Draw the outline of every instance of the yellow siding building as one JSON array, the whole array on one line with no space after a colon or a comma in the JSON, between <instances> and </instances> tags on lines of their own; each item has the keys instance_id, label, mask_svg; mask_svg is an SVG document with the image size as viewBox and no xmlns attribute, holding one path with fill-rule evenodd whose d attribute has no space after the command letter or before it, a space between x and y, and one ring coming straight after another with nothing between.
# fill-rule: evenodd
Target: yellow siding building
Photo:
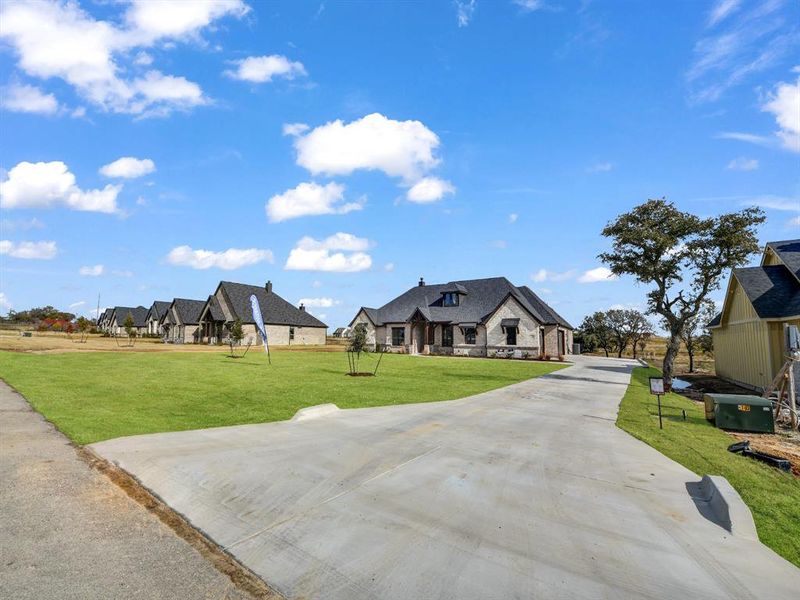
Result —
<instances>
[{"instance_id":1,"label":"yellow siding building","mask_svg":"<svg viewBox=\"0 0 800 600\"><path fill-rule=\"evenodd\" d=\"M722 311L709 325L713 336L716 374L720 377L757 390L764 390L774 379L786 359L784 325L800 325L800 239L767 243L760 266L732 270Z\"/></svg>"}]
</instances>

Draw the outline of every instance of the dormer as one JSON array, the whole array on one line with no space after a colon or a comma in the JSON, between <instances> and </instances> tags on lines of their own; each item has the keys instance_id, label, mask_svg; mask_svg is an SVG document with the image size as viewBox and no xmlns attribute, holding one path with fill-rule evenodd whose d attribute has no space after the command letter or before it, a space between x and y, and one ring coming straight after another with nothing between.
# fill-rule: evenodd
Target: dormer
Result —
<instances>
[{"instance_id":1,"label":"dormer","mask_svg":"<svg viewBox=\"0 0 800 600\"><path fill-rule=\"evenodd\" d=\"M465 287L458 283L452 282L444 286L441 291L442 299L442 307L454 307L460 305L461 297L467 295L467 291Z\"/></svg>"}]
</instances>

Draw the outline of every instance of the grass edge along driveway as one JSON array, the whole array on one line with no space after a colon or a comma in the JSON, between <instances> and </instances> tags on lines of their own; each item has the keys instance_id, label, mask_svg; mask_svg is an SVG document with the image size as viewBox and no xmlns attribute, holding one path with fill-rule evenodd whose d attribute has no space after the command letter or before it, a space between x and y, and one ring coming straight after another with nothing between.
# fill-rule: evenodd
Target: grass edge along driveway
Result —
<instances>
[{"instance_id":1,"label":"grass edge along driveway","mask_svg":"<svg viewBox=\"0 0 800 600\"><path fill-rule=\"evenodd\" d=\"M377 377L346 377L347 361L344 352L273 352L270 367L264 354L252 349L244 358L230 359L222 349L219 353L134 353L118 352L100 353L28 354L0 351L0 376L27 398L31 405L77 444L87 444L112 438L140 434L287 420L301 408L330 402L342 409L452 400L502 387L564 368L564 364L505 360L384 355ZM373 370L378 355L371 355L361 360L361 370Z\"/></svg>"},{"instance_id":2,"label":"grass edge along driveway","mask_svg":"<svg viewBox=\"0 0 800 600\"><path fill-rule=\"evenodd\" d=\"M662 413L664 417L664 430L659 430L658 423L656 397L649 394L648 377L661 375L657 369L641 367L634 369L631 382L621 402L617 422L617 426L700 476L707 474L724 476L739 493L752 512L761 542L800 568L800 479L753 460L727 452L727 447L736 440L706 420L703 407L680 395L671 393L662 397ZM681 408L687 411L687 422L682 421Z\"/></svg>"}]
</instances>

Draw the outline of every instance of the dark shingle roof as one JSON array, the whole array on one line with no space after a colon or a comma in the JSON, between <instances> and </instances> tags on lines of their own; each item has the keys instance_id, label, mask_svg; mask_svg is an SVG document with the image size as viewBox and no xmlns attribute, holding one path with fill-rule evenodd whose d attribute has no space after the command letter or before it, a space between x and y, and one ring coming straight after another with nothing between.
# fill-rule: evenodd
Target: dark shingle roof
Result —
<instances>
[{"instance_id":1,"label":"dark shingle roof","mask_svg":"<svg viewBox=\"0 0 800 600\"><path fill-rule=\"evenodd\" d=\"M717 327L721 324L722 314L720 311L713 319L707 323L706 327L710 328Z\"/></svg>"},{"instance_id":2,"label":"dark shingle roof","mask_svg":"<svg viewBox=\"0 0 800 600\"><path fill-rule=\"evenodd\" d=\"M217 321L225 321L225 316L223 311L216 296L214 295L210 295L207 301L209 314L212 320Z\"/></svg>"},{"instance_id":3,"label":"dark shingle roof","mask_svg":"<svg viewBox=\"0 0 800 600\"><path fill-rule=\"evenodd\" d=\"M147 323L147 317L148 309L142 306L134 307L126 307L118 306L113 309L114 311L116 322L118 326L123 326L128 314L132 316L134 327L146 327Z\"/></svg>"},{"instance_id":4,"label":"dark shingle roof","mask_svg":"<svg viewBox=\"0 0 800 600\"><path fill-rule=\"evenodd\" d=\"M171 305L175 310L182 324L194 325L199 323L199 318L202 310L205 305L205 301L179 298L175 298Z\"/></svg>"},{"instance_id":5,"label":"dark shingle roof","mask_svg":"<svg viewBox=\"0 0 800 600\"><path fill-rule=\"evenodd\" d=\"M773 242L769 242L766 246L770 249L778 256L783 264L791 271L795 278L800 279L800 240L790 240Z\"/></svg>"},{"instance_id":6,"label":"dark shingle roof","mask_svg":"<svg viewBox=\"0 0 800 600\"><path fill-rule=\"evenodd\" d=\"M154 301L149 310L147 314L146 320L150 320L151 317L158 321L169 308L171 303L168 301Z\"/></svg>"},{"instance_id":7,"label":"dark shingle roof","mask_svg":"<svg viewBox=\"0 0 800 600\"><path fill-rule=\"evenodd\" d=\"M302 327L320 327L327 328L326 324L307 312L296 307L282 298L274 292L268 292L264 287L223 281L219 283L225 296L229 301L230 307L238 318L244 323L253 323L250 295L255 295L259 302L263 319L266 324L288 325Z\"/></svg>"},{"instance_id":8,"label":"dark shingle roof","mask_svg":"<svg viewBox=\"0 0 800 600\"><path fill-rule=\"evenodd\" d=\"M442 284L431 284L413 287L379 309L362 308L376 325L406 322L417 310L430 321L449 323L483 323L510 294L542 324L558 324L571 329L571 325L546 304L527 287L517 287L504 277L482 279L464 280ZM462 295L458 306L446 307L442 305L442 293L459 290Z\"/></svg>"},{"instance_id":9,"label":"dark shingle roof","mask_svg":"<svg viewBox=\"0 0 800 600\"><path fill-rule=\"evenodd\" d=\"M733 274L741 286L760 318L778 318L794 316L800 314L800 283L786 267L781 265L734 269Z\"/></svg>"}]
</instances>

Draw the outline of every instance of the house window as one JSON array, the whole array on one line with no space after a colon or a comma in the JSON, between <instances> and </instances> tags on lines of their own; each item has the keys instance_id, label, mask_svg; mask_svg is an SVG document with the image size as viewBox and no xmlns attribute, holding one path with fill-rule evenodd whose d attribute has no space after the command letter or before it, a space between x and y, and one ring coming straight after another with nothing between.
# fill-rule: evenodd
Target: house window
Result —
<instances>
[{"instance_id":1,"label":"house window","mask_svg":"<svg viewBox=\"0 0 800 600\"><path fill-rule=\"evenodd\" d=\"M472 345L476 345L476 328L472 327L465 327L464 330L464 336L465 344Z\"/></svg>"},{"instance_id":2,"label":"house window","mask_svg":"<svg viewBox=\"0 0 800 600\"><path fill-rule=\"evenodd\" d=\"M444 326L442 330L442 347L453 347L453 326Z\"/></svg>"},{"instance_id":3,"label":"house window","mask_svg":"<svg viewBox=\"0 0 800 600\"><path fill-rule=\"evenodd\" d=\"M295 339L295 328L290 326L289 329L289 339L290 341Z\"/></svg>"},{"instance_id":4,"label":"house window","mask_svg":"<svg viewBox=\"0 0 800 600\"><path fill-rule=\"evenodd\" d=\"M447 307L458 306L459 304L459 295L456 293L449 292L444 294L443 302L443 306Z\"/></svg>"},{"instance_id":5,"label":"house window","mask_svg":"<svg viewBox=\"0 0 800 600\"><path fill-rule=\"evenodd\" d=\"M400 346L404 345L405 337L405 327L392 327L392 346Z\"/></svg>"},{"instance_id":6,"label":"house window","mask_svg":"<svg viewBox=\"0 0 800 600\"><path fill-rule=\"evenodd\" d=\"M506 344L510 346L515 346L517 343L517 327L506 327Z\"/></svg>"}]
</instances>

